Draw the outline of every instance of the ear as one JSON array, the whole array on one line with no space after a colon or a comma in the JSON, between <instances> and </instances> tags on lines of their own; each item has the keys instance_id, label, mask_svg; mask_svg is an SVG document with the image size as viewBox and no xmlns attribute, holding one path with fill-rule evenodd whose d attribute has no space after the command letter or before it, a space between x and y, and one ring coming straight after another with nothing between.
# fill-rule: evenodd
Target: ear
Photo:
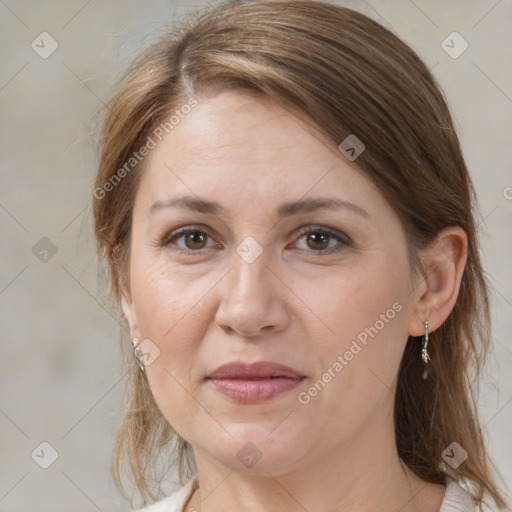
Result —
<instances>
[{"instance_id":1,"label":"ear","mask_svg":"<svg viewBox=\"0 0 512 512\"><path fill-rule=\"evenodd\" d=\"M425 252L423 259L425 266L425 273L415 285L414 294L414 310L409 322L408 333L412 336L422 336L425 330L424 325L425 320L429 322L429 331L432 332L441 326L452 310L456 302L458 295L467 257L467 236L464 230L459 226L451 226L442 230L433 244Z\"/></svg>"},{"instance_id":2,"label":"ear","mask_svg":"<svg viewBox=\"0 0 512 512\"><path fill-rule=\"evenodd\" d=\"M131 297L131 293L124 287L122 287L122 297L121 302L123 311L129 325L131 337L140 337L140 334L136 318L135 310L133 302Z\"/></svg>"}]
</instances>

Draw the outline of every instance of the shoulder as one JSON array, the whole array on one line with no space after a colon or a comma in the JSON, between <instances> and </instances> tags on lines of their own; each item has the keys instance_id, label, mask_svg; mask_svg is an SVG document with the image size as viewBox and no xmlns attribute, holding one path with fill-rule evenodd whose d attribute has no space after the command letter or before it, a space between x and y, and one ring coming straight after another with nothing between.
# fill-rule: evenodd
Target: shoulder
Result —
<instances>
[{"instance_id":1,"label":"shoulder","mask_svg":"<svg viewBox=\"0 0 512 512\"><path fill-rule=\"evenodd\" d=\"M181 512L182 508L197 486L197 482L196 478L192 478L181 488L169 496L142 509L139 509L133 512Z\"/></svg>"},{"instance_id":2,"label":"shoulder","mask_svg":"<svg viewBox=\"0 0 512 512\"><path fill-rule=\"evenodd\" d=\"M475 508L475 503L468 492L453 479L449 478L447 479L445 495L439 512L474 512Z\"/></svg>"}]
</instances>

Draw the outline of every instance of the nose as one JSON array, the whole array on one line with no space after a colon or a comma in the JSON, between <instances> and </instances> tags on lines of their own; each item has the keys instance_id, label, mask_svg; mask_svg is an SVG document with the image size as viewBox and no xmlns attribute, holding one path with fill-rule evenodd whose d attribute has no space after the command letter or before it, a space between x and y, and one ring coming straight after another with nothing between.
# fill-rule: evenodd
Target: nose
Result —
<instances>
[{"instance_id":1,"label":"nose","mask_svg":"<svg viewBox=\"0 0 512 512\"><path fill-rule=\"evenodd\" d=\"M287 288L280 277L270 268L265 249L258 258L251 262L246 261L236 253L233 256L233 265L226 277L218 284L218 292L220 296L220 304L217 310L216 317L216 323L229 333L235 332L243 336L252 338L267 335L272 331L279 332L287 327L289 320L289 310L284 296Z\"/></svg>"}]
</instances>

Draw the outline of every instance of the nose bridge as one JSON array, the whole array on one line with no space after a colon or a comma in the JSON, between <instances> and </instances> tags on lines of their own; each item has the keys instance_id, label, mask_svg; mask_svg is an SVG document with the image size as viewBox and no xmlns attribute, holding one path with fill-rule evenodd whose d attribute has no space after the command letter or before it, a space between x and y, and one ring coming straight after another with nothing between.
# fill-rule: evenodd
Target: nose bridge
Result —
<instances>
[{"instance_id":1,"label":"nose bridge","mask_svg":"<svg viewBox=\"0 0 512 512\"><path fill-rule=\"evenodd\" d=\"M242 298L264 292L268 292L268 278L269 250L264 248L256 239L251 236L246 236L236 248L233 258L233 267L229 277L230 283L230 293Z\"/></svg>"},{"instance_id":2,"label":"nose bridge","mask_svg":"<svg viewBox=\"0 0 512 512\"><path fill-rule=\"evenodd\" d=\"M271 326L282 329L287 321L287 309L280 297L279 282L268 267L270 263L270 251L265 250L262 246L253 239L246 237L236 248L233 255L231 269L220 289L220 302L216 317L217 323L245 335L256 335L262 328Z\"/></svg>"}]
</instances>

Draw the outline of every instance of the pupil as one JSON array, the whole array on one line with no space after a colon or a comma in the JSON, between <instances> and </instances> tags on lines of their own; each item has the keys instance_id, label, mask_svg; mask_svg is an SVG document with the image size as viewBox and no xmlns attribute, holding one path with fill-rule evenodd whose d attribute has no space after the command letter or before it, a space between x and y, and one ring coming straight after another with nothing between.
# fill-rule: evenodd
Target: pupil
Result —
<instances>
[{"instance_id":1,"label":"pupil","mask_svg":"<svg viewBox=\"0 0 512 512\"><path fill-rule=\"evenodd\" d=\"M205 241L200 239L204 239L204 238L203 234L196 232L194 233L189 233L187 239L188 241L192 241L192 244L197 243L202 244L200 243ZM194 247L192 248L196 248L198 247Z\"/></svg>"},{"instance_id":2,"label":"pupil","mask_svg":"<svg viewBox=\"0 0 512 512\"><path fill-rule=\"evenodd\" d=\"M312 241L314 246L315 243L321 243L319 244L323 246L318 248L323 249L328 245L328 240L329 235L325 234L321 234L316 233L318 234L310 234L308 238L308 241Z\"/></svg>"}]
</instances>

